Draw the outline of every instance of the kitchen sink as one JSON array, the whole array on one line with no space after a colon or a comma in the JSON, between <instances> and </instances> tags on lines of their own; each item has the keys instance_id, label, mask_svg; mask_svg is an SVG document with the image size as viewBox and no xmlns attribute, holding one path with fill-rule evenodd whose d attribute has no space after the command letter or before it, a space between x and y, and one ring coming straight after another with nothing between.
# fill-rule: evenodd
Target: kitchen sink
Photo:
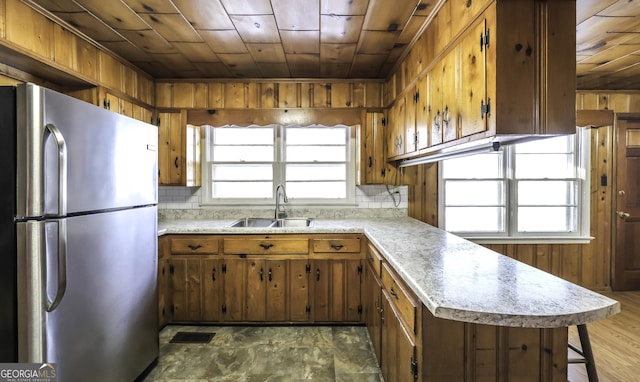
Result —
<instances>
[{"instance_id":1,"label":"kitchen sink","mask_svg":"<svg viewBox=\"0 0 640 382\"><path fill-rule=\"evenodd\" d=\"M275 228L279 227L283 228L290 227L308 227L312 226L313 222L313 218L285 218L281 219L263 218L241 218L230 224L229 227L236 228L248 227Z\"/></svg>"}]
</instances>

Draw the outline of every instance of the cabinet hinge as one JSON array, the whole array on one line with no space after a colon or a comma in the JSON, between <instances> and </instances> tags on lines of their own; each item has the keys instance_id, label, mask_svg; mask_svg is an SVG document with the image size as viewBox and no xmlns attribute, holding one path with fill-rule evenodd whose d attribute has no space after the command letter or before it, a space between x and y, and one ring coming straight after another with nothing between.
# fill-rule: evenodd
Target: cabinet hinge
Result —
<instances>
[{"instance_id":1,"label":"cabinet hinge","mask_svg":"<svg viewBox=\"0 0 640 382\"><path fill-rule=\"evenodd\" d=\"M223 274L224 272L226 275L227 269L226 264L222 264L221 269Z\"/></svg>"},{"instance_id":2,"label":"cabinet hinge","mask_svg":"<svg viewBox=\"0 0 640 382\"><path fill-rule=\"evenodd\" d=\"M490 97L489 99L488 97L486 105L484 102L484 100L481 100L481 118L484 119L485 115L488 116L489 116L491 111L490 104Z\"/></svg>"},{"instance_id":3,"label":"cabinet hinge","mask_svg":"<svg viewBox=\"0 0 640 382\"><path fill-rule=\"evenodd\" d=\"M165 314L165 309L163 306L162 311L162 315L164 318Z\"/></svg>"},{"instance_id":4,"label":"cabinet hinge","mask_svg":"<svg viewBox=\"0 0 640 382\"><path fill-rule=\"evenodd\" d=\"M306 306L306 313L310 313L311 311L311 307L308 303Z\"/></svg>"},{"instance_id":5,"label":"cabinet hinge","mask_svg":"<svg viewBox=\"0 0 640 382\"><path fill-rule=\"evenodd\" d=\"M361 274L362 274L363 269L362 265L358 265L357 270L358 273Z\"/></svg>"},{"instance_id":6,"label":"cabinet hinge","mask_svg":"<svg viewBox=\"0 0 640 382\"><path fill-rule=\"evenodd\" d=\"M163 265L162 270L161 272L164 277L165 273L165 268Z\"/></svg>"},{"instance_id":7,"label":"cabinet hinge","mask_svg":"<svg viewBox=\"0 0 640 382\"><path fill-rule=\"evenodd\" d=\"M223 304L221 308L222 312L222 313L226 313L227 311L227 309L226 304Z\"/></svg>"},{"instance_id":8,"label":"cabinet hinge","mask_svg":"<svg viewBox=\"0 0 640 382\"><path fill-rule=\"evenodd\" d=\"M160 123L160 117L158 117L156 121L156 126L160 126L161 121Z\"/></svg>"},{"instance_id":9,"label":"cabinet hinge","mask_svg":"<svg viewBox=\"0 0 640 382\"><path fill-rule=\"evenodd\" d=\"M414 103L417 103L419 99L419 93L418 91L414 93L413 98Z\"/></svg>"},{"instance_id":10,"label":"cabinet hinge","mask_svg":"<svg viewBox=\"0 0 640 382\"><path fill-rule=\"evenodd\" d=\"M417 379L418 375L418 366L417 361L412 358L411 359L410 365L411 369L411 372L414 377L414 379Z\"/></svg>"},{"instance_id":11,"label":"cabinet hinge","mask_svg":"<svg viewBox=\"0 0 640 382\"><path fill-rule=\"evenodd\" d=\"M110 101L106 99L103 100L103 105L104 109L108 109L109 111L110 107Z\"/></svg>"},{"instance_id":12,"label":"cabinet hinge","mask_svg":"<svg viewBox=\"0 0 640 382\"><path fill-rule=\"evenodd\" d=\"M381 119L382 126L386 126L387 122L386 118L382 118L382 121Z\"/></svg>"},{"instance_id":13,"label":"cabinet hinge","mask_svg":"<svg viewBox=\"0 0 640 382\"><path fill-rule=\"evenodd\" d=\"M169 309L171 314L173 315L175 311L175 308L173 304L171 304Z\"/></svg>"},{"instance_id":14,"label":"cabinet hinge","mask_svg":"<svg viewBox=\"0 0 640 382\"><path fill-rule=\"evenodd\" d=\"M489 47L490 43L490 31L488 28L487 31L485 34L481 34L480 37L480 49L482 52L485 47Z\"/></svg>"},{"instance_id":15,"label":"cabinet hinge","mask_svg":"<svg viewBox=\"0 0 640 382\"><path fill-rule=\"evenodd\" d=\"M414 144L416 144L416 146L419 142L419 133L415 133L414 136Z\"/></svg>"},{"instance_id":16,"label":"cabinet hinge","mask_svg":"<svg viewBox=\"0 0 640 382\"><path fill-rule=\"evenodd\" d=\"M306 264L305 269L306 269L306 273L310 273L311 272L311 268L310 264Z\"/></svg>"},{"instance_id":17,"label":"cabinet hinge","mask_svg":"<svg viewBox=\"0 0 640 382\"><path fill-rule=\"evenodd\" d=\"M174 273L174 266L172 265L170 265L169 270L170 274L173 275Z\"/></svg>"},{"instance_id":18,"label":"cabinet hinge","mask_svg":"<svg viewBox=\"0 0 640 382\"><path fill-rule=\"evenodd\" d=\"M361 304L359 304L357 310L358 314L362 314L363 312L363 308Z\"/></svg>"}]
</instances>

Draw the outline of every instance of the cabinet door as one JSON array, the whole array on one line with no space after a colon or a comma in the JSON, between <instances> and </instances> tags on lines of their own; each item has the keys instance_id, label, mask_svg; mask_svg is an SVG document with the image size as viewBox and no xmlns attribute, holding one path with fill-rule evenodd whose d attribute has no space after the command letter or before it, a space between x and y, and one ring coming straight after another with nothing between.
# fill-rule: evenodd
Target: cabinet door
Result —
<instances>
[{"instance_id":1,"label":"cabinet door","mask_svg":"<svg viewBox=\"0 0 640 382\"><path fill-rule=\"evenodd\" d=\"M416 132L416 150L420 150L428 147L428 138L429 116L430 116L429 109L429 73L420 79L417 84L416 89L417 100L416 109L415 134Z\"/></svg>"},{"instance_id":2,"label":"cabinet door","mask_svg":"<svg viewBox=\"0 0 640 382\"><path fill-rule=\"evenodd\" d=\"M172 307L171 305L172 319L175 321L198 321L200 318L200 263L198 259L181 259L171 258L169 261L171 293Z\"/></svg>"},{"instance_id":3,"label":"cabinet door","mask_svg":"<svg viewBox=\"0 0 640 382\"><path fill-rule=\"evenodd\" d=\"M429 120L430 131L429 138L429 146L434 146L443 143L443 124L442 120L443 110L442 106L443 100L443 84L442 80L443 76L443 65L441 61L435 65L433 69L429 74L429 78L430 90L429 95L428 108L431 112Z\"/></svg>"},{"instance_id":4,"label":"cabinet door","mask_svg":"<svg viewBox=\"0 0 640 382\"><path fill-rule=\"evenodd\" d=\"M288 294L289 320L296 322L306 322L310 320L309 289L309 275L311 271L311 266L307 259L293 259L289 261L289 277Z\"/></svg>"},{"instance_id":5,"label":"cabinet door","mask_svg":"<svg viewBox=\"0 0 640 382\"><path fill-rule=\"evenodd\" d=\"M181 113L158 113L158 127L159 135L158 146L158 162L159 176L158 181L159 185L180 185L182 180L183 172L183 152L182 147L187 144L183 140L183 130L186 126L186 122L183 124Z\"/></svg>"},{"instance_id":6,"label":"cabinet door","mask_svg":"<svg viewBox=\"0 0 640 382\"><path fill-rule=\"evenodd\" d=\"M247 321L264 321L266 318L266 296L267 284L266 286L267 271L266 264L264 259L247 259L246 277L245 308Z\"/></svg>"},{"instance_id":7,"label":"cabinet door","mask_svg":"<svg viewBox=\"0 0 640 382\"><path fill-rule=\"evenodd\" d=\"M381 345L382 353L380 361L381 370L385 381L388 382L405 382L398 379L397 360L398 356L396 351L397 347L397 325L390 302L389 297L386 291L382 291L382 326Z\"/></svg>"},{"instance_id":8,"label":"cabinet door","mask_svg":"<svg viewBox=\"0 0 640 382\"><path fill-rule=\"evenodd\" d=\"M344 279L344 290L345 312L343 316L334 316L335 321L362 322L362 300L361 295L362 275L363 269L360 259L354 259L352 260L343 260L346 272ZM338 298L334 294L333 299Z\"/></svg>"},{"instance_id":9,"label":"cabinet door","mask_svg":"<svg viewBox=\"0 0 640 382\"><path fill-rule=\"evenodd\" d=\"M399 131L404 133L404 139L405 144L403 153L411 153L416 151L416 113L418 96L417 98L417 89L415 88L404 96L405 102L405 113L404 128Z\"/></svg>"},{"instance_id":10,"label":"cabinet door","mask_svg":"<svg viewBox=\"0 0 640 382\"><path fill-rule=\"evenodd\" d=\"M202 262L202 274L203 280L202 289L202 321L219 321L221 308L220 297L221 276L218 259L204 259Z\"/></svg>"},{"instance_id":11,"label":"cabinet door","mask_svg":"<svg viewBox=\"0 0 640 382\"><path fill-rule=\"evenodd\" d=\"M414 362L416 362L415 353L415 343L405 328L401 323L397 315L394 315L394 323L396 326L395 335L396 333L397 343L396 352L397 356L396 360L397 364L396 368L398 377L398 381L414 381Z\"/></svg>"},{"instance_id":12,"label":"cabinet door","mask_svg":"<svg viewBox=\"0 0 640 382\"><path fill-rule=\"evenodd\" d=\"M457 56L459 53L459 46L448 53L442 61L443 101L442 108L443 112L442 116L443 128L443 141L448 142L457 138L458 116L457 104L458 100L459 72L457 66L458 61Z\"/></svg>"},{"instance_id":13,"label":"cabinet door","mask_svg":"<svg viewBox=\"0 0 640 382\"><path fill-rule=\"evenodd\" d=\"M377 360L381 360L381 292L382 288L379 278L375 275L375 271L372 266L367 266L367 270L365 276L365 284L363 289L363 293L365 321Z\"/></svg>"},{"instance_id":14,"label":"cabinet door","mask_svg":"<svg viewBox=\"0 0 640 382\"><path fill-rule=\"evenodd\" d=\"M317 322L326 322L330 321L330 260L313 260L311 272L312 284L312 298L311 311L313 316L313 320Z\"/></svg>"},{"instance_id":15,"label":"cabinet door","mask_svg":"<svg viewBox=\"0 0 640 382\"><path fill-rule=\"evenodd\" d=\"M247 288L245 277L245 271L246 259L225 259L222 264L223 278L223 320L229 322L242 321L245 303L245 292Z\"/></svg>"},{"instance_id":16,"label":"cabinet door","mask_svg":"<svg viewBox=\"0 0 640 382\"><path fill-rule=\"evenodd\" d=\"M384 114L380 112L367 112L365 118L365 124L362 128L361 139L363 139L362 150L363 154L361 158L361 174L360 184L393 184L395 173L395 168L387 163L387 154L386 150L387 146L387 138L385 138L386 127L384 121L386 121Z\"/></svg>"},{"instance_id":17,"label":"cabinet door","mask_svg":"<svg viewBox=\"0 0 640 382\"><path fill-rule=\"evenodd\" d=\"M482 38L485 34L485 21L482 17L467 31L460 43L461 94L459 106L461 136L464 137L487 130L484 115L482 111L482 106L486 104L486 71L485 46L482 42Z\"/></svg>"},{"instance_id":18,"label":"cabinet door","mask_svg":"<svg viewBox=\"0 0 640 382\"><path fill-rule=\"evenodd\" d=\"M266 267L266 320L280 322L287 321L287 260L283 259L277 260L267 260L265 265Z\"/></svg>"},{"instance_id":19,"label":"cabinet door","mask_svg":"<svg viewBox=\"0 0 640 382\"><path fill-rule=\"evenodd\" d=\"M164 258L160 258L158 262L158 322L159 328L163 327L167 324L168 320L169 313L167 308L169 305L169 298L167 297L168 287L168 262Z\"/></svg>"}]
</instances>

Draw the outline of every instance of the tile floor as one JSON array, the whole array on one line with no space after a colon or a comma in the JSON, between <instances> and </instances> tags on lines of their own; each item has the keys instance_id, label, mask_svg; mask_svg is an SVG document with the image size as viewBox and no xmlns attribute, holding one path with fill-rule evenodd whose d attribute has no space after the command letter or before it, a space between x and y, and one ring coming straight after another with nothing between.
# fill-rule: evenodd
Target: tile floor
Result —
<instances>
[{"instance_id":1,"label":"tile floor","mask_svg":"<svg viewBox=\"0 0 640 382\"><path fill-rule=\"evenodd\" d=\"M184 326L172 325L164 328L160 333L160 353L157 365L144 380L162 382L192 381L197 382L210 381L277 382L318 381L370 382L383 381L365 326L259 326L255 327L237 326L220 327L216 326ZM207 344L175 344L169 342L178 331L197 332L216 332L215 337Z\"/></svg>"}]
</instances>

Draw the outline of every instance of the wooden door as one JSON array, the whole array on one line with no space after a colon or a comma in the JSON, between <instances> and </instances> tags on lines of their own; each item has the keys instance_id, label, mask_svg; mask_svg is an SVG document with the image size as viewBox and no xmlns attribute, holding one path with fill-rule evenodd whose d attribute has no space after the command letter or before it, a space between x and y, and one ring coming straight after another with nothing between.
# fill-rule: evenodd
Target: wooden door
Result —
<instances>
[{"instance_id":1,"label":"wooden door","mask_svg":"<svg viewBox=\"0 0 640 382\"><path fill-rule=\"evenodd\" d=\"M631 119L618 119L617 128L616 197L616 209L615 224L616 236L613 285L614 290L640 290L640 114Z\"/></svg>"},{"instance_id":2,"label":"wooden door","mask_svg":"<svg viewBox=\"0 0 640 382\"><path fill-rule=\"evenodd\" d=\"M440 62L435 65L433 69L429 74L429 86L430 90L429 95L428 108L430 111L429 124L430 128L429 137L429 146L434 146L443 143L443 124L442 120L443 110L443 81L442 83L443 67L442 62Z\"/></svg>"},{"instance_id":3,"label":"wooden door","mask_svg":"<svg viewBox=\"0 0 640 382\"><path fill-rule=\"evenodd\" d=\"M173 321L197 321L200 317L200 269L199 260L195 259L176 258L172 258L168 261L170 276L170 280L171 298L172 304L170 308Z\"/></svg>"},{"instance_id":4,"label":"wooden door","mask_svg":"<svg viewBox=\"0 0 640 382\"><path fill-rule=\"evenodd\" d=\"M404 139L405 145L403 153L411 153L416 151L416 113L418 97L417 89L413 87L413 91L405 94L405 112L404 129L400 128L400 133L404 132Z\"/></svg>"},{"instance_id":5,"label":"wooden door","mask_svg":"<svg viewBox=\"0 0 640 382\"><path fill-rule=\"evenodd\" d=\"M385 381L388 382L405 382L398 380L397 361L397 326L395 317L391 306L390 299L386 291L382 289L382 316L381 345L382 353L380 361L381 370Z\"/></svg>"},{"instance_id":6,"label":"wooden door","mask_svg":"<svg viewBox=\"0 0 640 382\"><path fill-rule=\"evenodd\" d=\"M245 291L247 290L245 268L247 261L244 259L225 259L221 267L223 274L223 320L228 322L243 321L243 314L245 303Z\"/></svg>"},{"instance_id":7,"label":"wooden door","mask_svg":"<svg viewBox=\"0 0 640 382\"><path fill-rule=\"evenodd\" d=\"M343 293L345 304L345 311L343 317L334 317L338 321L359 322L362 320L362 299L361 295L362 275L363 268L360 259L354 259L350 260L344 260L346 273L344 279L345 284ZM334 299L339 298L334 295Z\"/></svg>"},{"instance_id":8,"label":"wooden door","mask_svg":"<svg viewBox=\"0 0 640 382\"><path fill-rule=\"evenodd\" d=\"M397 348L396 370L397 368L398 381L414 381L414 370L413 366L416 361L416 350L415 343L406 329L401 323L399 316L394 314L394 323L396 326Z\"/></svg>"},{"instance_id":9,"label":"wooden door","mask_svg":"<svg viewBox=\"0 0 640 382\"><path fill-rule=\"evenodd\" d=\"M330 284L330 260L313 260L311 269L312 287L312 298L311 311L313 316L313 320L317 322L326 322L330 321L330 295L331 291Z\"/></svg>"},{"instance_id":10,"label":"wooden door","mask_svg":"<svg viewBox=\"0 0 640 382\"><path fill-rule=\"evenodd\" d=\"M289 284L287 289L289 312L289 320L296 322L305 322L310 321L309 288L309 275L311 271L311 267L307 259L291 259L289 262Z\"/></svg>"},{"instance_id":11,"label":"wooden door","mask_svg":"<svg viewBox=\"0 0 640 382\"><path fill-rule=\"evenodd\" d=\"M485 119L482 110L482 105L487 104L486 95L485 44L480 40L479 36L485 36L485 21L482 17L467 31L460 44L461 95L459 104L460 122L460 128L462 137L485 131Z\"/></svg>"},{"instance_id":12,"label":"wooden door","mask_svg":"<svg viewBox=\"0 0 640 382\"><path fill-rule=\"evenodd\" d=\"M184 161L183 152L183 145L187 144L183 140L183 126L181 113L158 113L159 124L158 129L159 134L158 147L158 166L159 174L158 183L161 185L181 185L183 177L183 165Z\"/></svg>"},{"instance_id":13,"label":"wooden door","mask_svg":"<svg viewBox=\"0 0 640 382\"><path fill-rule=\"evenodd\" d=\"M267 287L266 283L267 277L267 271L265 259L247 259L246 277L245 310L246 314L245 319L248 321L264 321L266 318L266 293Z\"/></svg>"},{"instance_id":14,"label":"wooden door","mask_svg":"<svg viewBox=\"0 0 640 382\"><path fill-rule=\"evenodd\" d=\"M202 321L218 321L220 318L221 307L220 296L221 277L218 259L204 259L202 262L202 315Z\"/></svg>"},{"instance_id":15,"label":"wooden door","mask_svg":"<svg viewBox=\"0 0 640 382\"><path fill-rule=\"evenodd\" d=\"M265 262L266 270L266 321L277 321L282 322L287 321L287 260L283 259L277 260L268 260Z\"/></svg>"}]
</instances>

